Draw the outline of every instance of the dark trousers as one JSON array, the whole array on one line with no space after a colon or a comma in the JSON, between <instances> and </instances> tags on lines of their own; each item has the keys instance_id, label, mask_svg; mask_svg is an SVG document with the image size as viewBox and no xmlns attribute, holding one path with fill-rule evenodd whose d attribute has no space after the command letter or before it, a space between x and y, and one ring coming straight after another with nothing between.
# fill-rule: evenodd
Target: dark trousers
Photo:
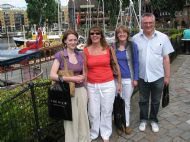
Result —
<instances>
[{"instance_id":1,"label":"dark trousers","mask_svg":"<svg viewBox=\"0 0 190 142\"><path fill-rule=\"evenodd\" d=\"M153 82L144 82L144 80L143 79L139 79L139 84L140 98L139 102L140 112L140 121L146 121L150 120L151 121L158 122L157 114L158 114L160 103L160 101L162 93L164 81L164 78L161 78ZM149 100L151 100L150 112L150 116L149 113Z\"/></svg>"},{"instance_id":2,"label":"dark trousers","mask_svg":"<svg viewBox=\"0 0 190 142\"><path fill-rule=\"evenodd\" d=\"M190 41L184 41L184 53L190 53Z\"/></svg>"}]
</instances>

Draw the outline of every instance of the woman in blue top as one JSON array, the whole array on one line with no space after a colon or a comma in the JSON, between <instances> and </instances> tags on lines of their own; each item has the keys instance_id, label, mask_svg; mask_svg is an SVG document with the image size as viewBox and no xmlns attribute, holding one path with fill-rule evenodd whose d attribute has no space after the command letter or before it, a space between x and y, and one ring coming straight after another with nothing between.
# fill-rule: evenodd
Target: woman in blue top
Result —
<instances>
[{"instance_id":1,"label":"woman in blue top","mask_svg":"<svg viewBox=\"0 0 190 142\"><path fill-rule=\"evenodd\" d=\"M125 102L125 106L126 124L126 128L125 132L126 134L130 134L132 133L132 129L129 127L130 123L129 124L130 112L130 104L131 96L135 87L138 85L138 67L139 69L138 60L138 52L137 45L129 40L129 33L128 29L124 26L123 25L116 28L115 34L115 38L116 42L113 44L112 45L115 50L119 66L120 66L122 82L122 98L123 98Z\"/></svg>"}]
</instances>

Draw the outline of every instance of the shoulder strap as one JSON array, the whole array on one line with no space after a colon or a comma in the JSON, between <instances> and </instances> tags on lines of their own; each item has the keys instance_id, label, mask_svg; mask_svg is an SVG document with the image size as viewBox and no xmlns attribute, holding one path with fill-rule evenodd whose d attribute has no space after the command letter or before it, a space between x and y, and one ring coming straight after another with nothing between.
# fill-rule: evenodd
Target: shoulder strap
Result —
<instances>
[{"instance_id":1,"label":"shoulder strap","mask_svg":"<svg viewBox=\"0 0 190 142\"><path fill-rule=\"evenodd\" d=\"M64 70L68 71L68 66L66 60L64 56L64 52L62 50L60 54L63 60L64 64Z\"/></svg>"},{"instance_id":2,"label":"shoulder strap","mask_svg":"<svg viewBox=\"0 0 190 142\"><path fill-rule=\"evenodd\" d=\"M111 45L111 46L114 50L118 47L116 47L116 42L113 42Z\"/></svg>"}]
</instances>

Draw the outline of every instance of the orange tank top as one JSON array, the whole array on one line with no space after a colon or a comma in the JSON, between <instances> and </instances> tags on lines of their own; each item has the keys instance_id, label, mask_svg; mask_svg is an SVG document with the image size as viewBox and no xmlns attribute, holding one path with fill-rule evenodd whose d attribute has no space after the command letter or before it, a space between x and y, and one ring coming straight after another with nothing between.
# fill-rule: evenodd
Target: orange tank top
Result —
<instances>
[{"instance_id":1,"label":"orange tank top","mask_svg":"<svg viewBox=\"0 0 190 142\"><path fill-rule=\"evenodd\" d=\"M90 83L104 83L110 81L112 81L114 79L112 69L111 71L110 62L109 48L105 49L107 50L107 52L106 54L98 55L90 55L88 51L88 48L84 48L84 53L86 57L87 65L87 70L88 68L87 75L87 81Z\"/></svg>"}]
</instances>

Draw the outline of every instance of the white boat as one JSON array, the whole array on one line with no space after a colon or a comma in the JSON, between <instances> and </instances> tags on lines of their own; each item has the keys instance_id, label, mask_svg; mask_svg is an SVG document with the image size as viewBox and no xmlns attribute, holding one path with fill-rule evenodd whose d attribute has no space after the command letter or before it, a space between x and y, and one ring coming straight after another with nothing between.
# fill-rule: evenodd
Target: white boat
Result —
<instances>
[{"instance_id":1,"label":"white boat","mask_svg":"<svg viewBox=\"0 0 190 142\"><path fill-rule=\"evenodd\" d=\"M109 31L111 32L106 32L105 34L105 38L109 45L110 44L111 44L115 42L115 32L113 31Z\"/></svg>"},{"instance_id":2,"label":"white boat","mask_svg":"<svg viewBox=\"0 0 190 142\"><path fill-rule=\"evenodd\" d=\"M61 41L61 36L59 35L43 35L43 42L45 46L50 46L50 43L56 41ZM34 36L32 39L26 39L23 37L13 37L13 39L17 47L23 46L25 43L30 42L35 42L36 40Z\"/></svg>"},{"instance_id":3,"label":"white boat","mask_svg":"<svg viewBox=\"0 0 190 142\"><path fill-rule=\"evenodd\" d=\"M81 49L82 51L85 46L86 40L84 36L80 35L79 34L78 41L77 49L81 51Z\"/></svg>"},{"instance_id":4,"label":"white boat","mask_svg":"<svg viewBox=\"0 0 190 142\"><path fill-rule=\"evenodd\" d=\"M19 47L23 45L25 44L23 43L27 43L25 42L29 41L32 42L30 41L34 42L37 40L32 39L26 39L23 37L13 37L13 39L17 47Z\"/></svg>"}]
</instances>

